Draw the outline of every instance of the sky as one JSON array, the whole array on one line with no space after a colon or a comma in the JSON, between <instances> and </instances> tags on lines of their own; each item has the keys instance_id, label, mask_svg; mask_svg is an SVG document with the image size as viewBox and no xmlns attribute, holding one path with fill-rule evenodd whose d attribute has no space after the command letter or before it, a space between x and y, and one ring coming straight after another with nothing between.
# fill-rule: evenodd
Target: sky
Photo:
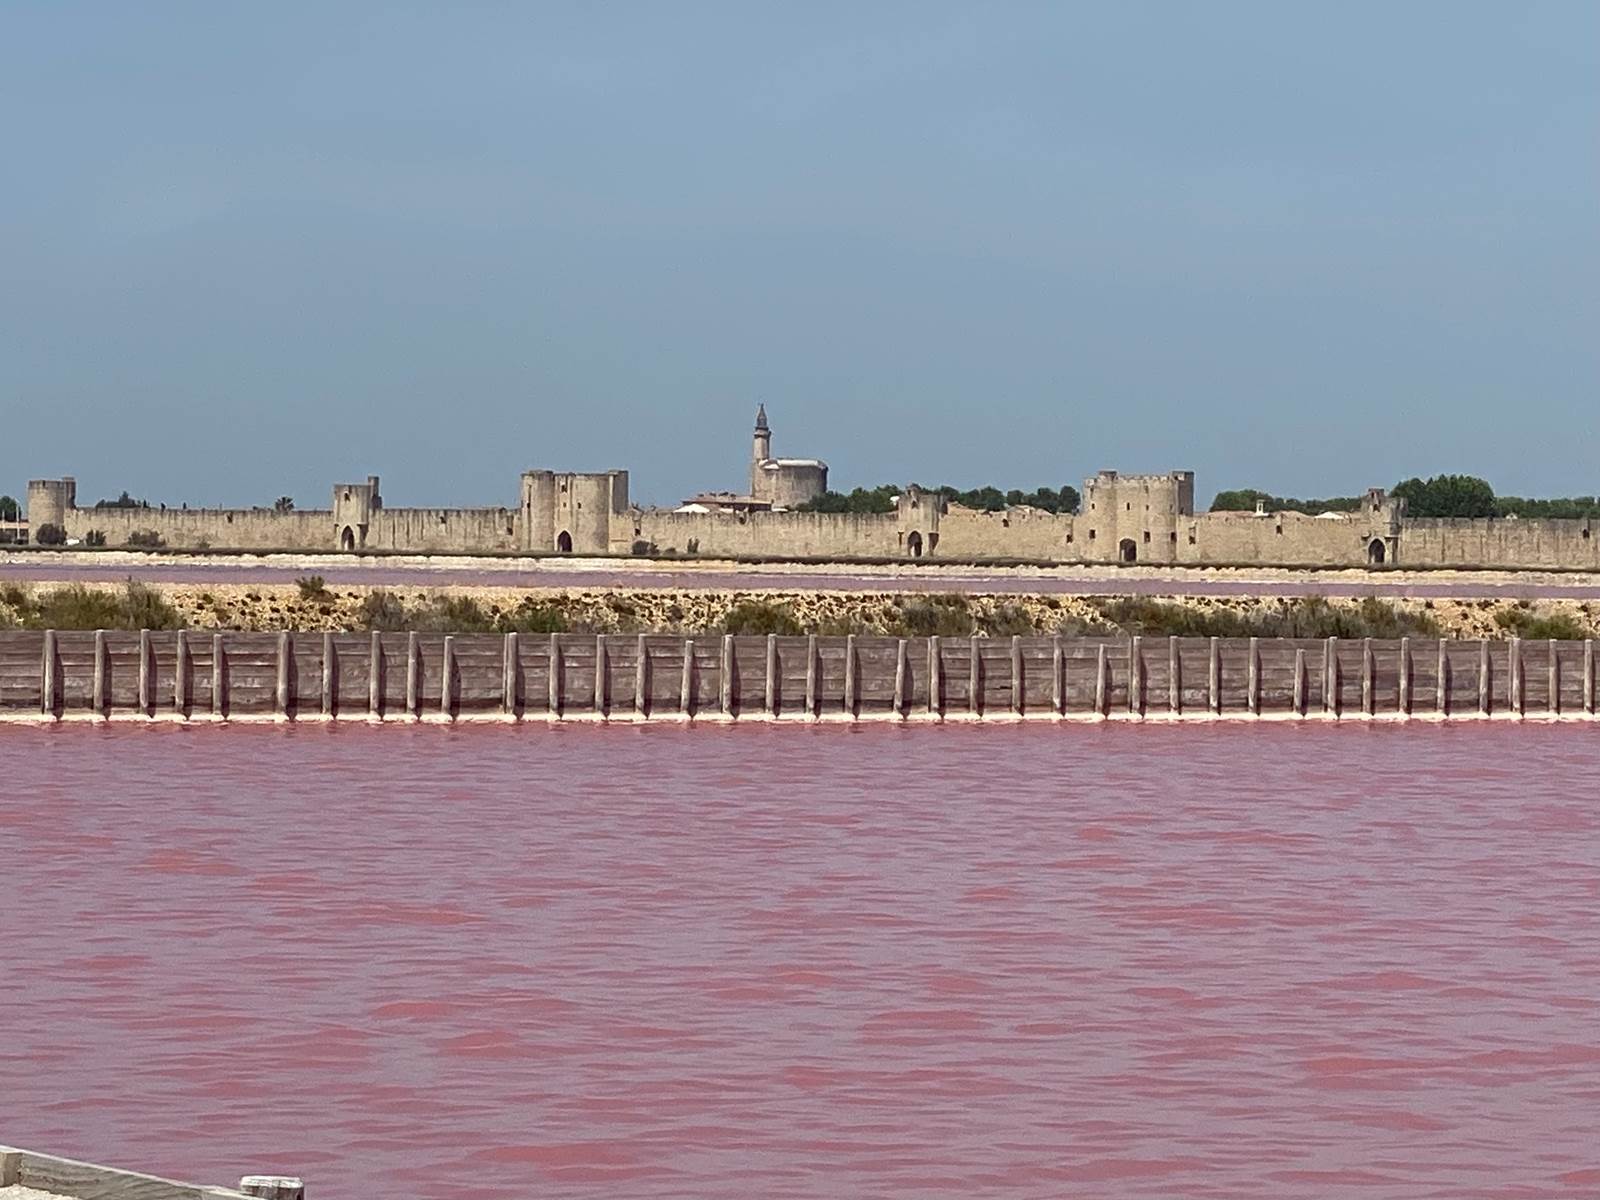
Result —
<instances>
[{"instance_id":1,"label":"sky","mask_svg":"<svg viewBox=\"0 0 1600 1200\"><path fill-rule=\"evenodd\" d=\"M745 482L755 404L767 405L777 454L825 458L834 488L890 482L1056 486L1098 471L1196 470L1198 499L1241 485L1297 496L1346 494L1415 474L1469 471L1516 495L1594 494L1600 486L1600 3L1448 2L853 2L124 4L7 0L0 25L0 488L20 497L28 478L75 474L82 504L123 491L169 503L326 507L333 481L381 474L388 503L514 505L520 470L630 468L634 499L657 504Z\"/></svg>"}]
</instances>

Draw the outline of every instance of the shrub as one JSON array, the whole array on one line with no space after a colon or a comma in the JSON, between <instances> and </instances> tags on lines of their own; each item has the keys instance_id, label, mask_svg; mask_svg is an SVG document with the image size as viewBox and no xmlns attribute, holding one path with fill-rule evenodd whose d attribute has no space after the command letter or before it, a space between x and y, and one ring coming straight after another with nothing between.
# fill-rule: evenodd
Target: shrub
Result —
<instances>
[{"instance_id":1,"label":"shrub","mask_svg":"<svg viewBox=\"0 0 1600 1200\"><path fill-rule=\"evenodd\" d=\"M974 630L974 621L966 597L954 594L932 596L910 602L903 607L894 628L889 631L899 636L969 636Z\"/></svg>"},{"instance_id":2,"label":"shrub","mask_svg":"<svg viewBox=\"0 0 1600 1200\"><path fill-rule=\"evenodd\" d=\"M126 543L129 547L145 549L155 549L163 547L165 543L164 539L156 530L140 530L129 533Z\"/></svg>"},{"instance_id":3,"label":"shrub","mask_svg":"<svg viewBox=\"0 0 1600 1200\"><path fill-rule=\"evenodd\" d=\"M658 552L656 544L652 541L641 539L637 539L632 544L632 554L638 556L654 555Z\"/></svg>"},{"instance_id":4,"label":"shrub","mask_svg":"<svg viewBox=\"0 0 1600 1200\"><path fill-rule=\"evenodd\" d=\"M103 530L92 529L86 532L84 539L84 544L91 547L104 547L107 543L107 536Z\"/></svg>"},{"instance_id":5,"label":"shrub","mask_svg":"<svg viewBox=\"0 0 1600 1200\"><path fill-rule=\"evenodd\" d=\"M376 589L364 597L361 606L362 619L366 629L370 631L394 632L407 629L407 611L404 602L393 593L382 589Z\"/></svg>"},{"instance_id":6,"label":"shrub","mask_svg":"<svg viewBox=\"0 0 1600 1200\"><path fill-rule=\"evenodd\" d=\"M435 596L408 613L407 627L419 631L461 633L494 631L496 622L477 601L467 597Z\"/></svg>"},{"instance_id":7,"label":"shrub","mask_svg":"<svg viewBox=\"0 0 1600 1200\"><path fill-rule=\"evenodd\" d=\"M297 586L300 598L309 601L318 601L328 599L330 595L328 591L324 577L317 574L297 579Z\"/></svg>"},{"instance_id":8,"label":"shrub","mask_svg":"<svg viewBox=\"0 0 1600 1200\"><path fill-rule=\"evenodd\" d=\"M40 525L34 533L33 538L35 544L42 546L60 546L65 545L67 538L64 528L56 524L47 522Z\"/></svg>"},{"instance_id":9,"label":"shrub","mask_svg":"<svg viewBox=\"0 0 1600 1200\"><path fill-rule=\"evenodd\" d=\"M495 624L499 631L523 633L558 633L567 631L568 623L564 614L553 604L534 600L530 597L522 600L517 607L499 617Z\"/></svg>"},{"instance_id":10,"label":"shrub","mask_svg":"<svg viewBox=\"0 0 1600 1200\"><path fill-rule=\"evenodd\" d=\"M129 579L122 597L124 628L162 630L180 628L182 623L176 609L157 592L138 582Z\"/></svg>"},{"instance_id":11,"label":"shrub","mask_svg":"<svg viewBox=\"0 0 1600 1200\"><path fill-rule=\"evenodd\" d=\"M1370 596L1354 608L1336 608L1321 597L1310 597L1289 602L1274 611L1242 612L1231 609L1203 609L1139 597L1100 602L1097 606L1105 620L1127 633L1147 636L1341 638L1366 637L1389 639L1405 636L1435 636L1440 632L1437 622L1427 613L1410 613Z\"/></svg>"},{"instance_id":12,"label":"shrub","mask_svg":"<svg viewBox=\"0 0 1600 1200\"><path fill-rule=\"evenodd\" d=\"M763 635L772 634L790 636L802 634L804 630L788 606L764 601L741 601L730 608L723 621L722 628L724 633L736 635Z\"/></svg>"},{"instance_id":13,"label":"shrub","mask_svg":"<svg viewBox=\"0 0 1600 1200\"><path fill-rule=\"evenodd\" d=\"M40 595L24 622L33 628L75 630L123 627L124 607L114 593L90 589L79 583L48 591Z\"/></svg>"},{"instance_id":14,"label":"shrub","mask_svg":"<svg viewBox=\"0 0 1600 1200\"><path fill-rule=\"evenodd\" d=\"M1000 605L989 615L980 619L979 624L983 632L994 637L1029 636L1036 632L1032 619L1021 605L1014 603L1006 603Z\"/></svg>"},{"instance_id":15,"label":"shrub","mask_svg":"<svg viewBox=\"0 0 1600 1200\"><path fill-rule=\"evenodd\" d=\"M1520 607L1495 614L1495 622L1497 626L1518 637L1530 640L1583 640L1590 636L1590 632L1575 618L1569 614L1562 613L1540 616Z\"/></svg>"}]
</instances>

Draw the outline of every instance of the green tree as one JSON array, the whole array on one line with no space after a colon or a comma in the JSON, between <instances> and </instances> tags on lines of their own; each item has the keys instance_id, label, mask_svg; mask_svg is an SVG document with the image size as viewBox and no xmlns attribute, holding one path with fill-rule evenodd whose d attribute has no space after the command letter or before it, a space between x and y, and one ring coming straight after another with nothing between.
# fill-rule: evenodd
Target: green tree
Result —
<instances>
[{"instance_id":1,"label":"green tree","mask_svg":"<svg viewBox=\"0 0 1600 1200\"><path fill-rule=\"evenodd\" d=\"M116 500L102 499L96 502L95 509L115 509L150 508L148 502L141 499L133 498L125 489Z\"/></svg>"},{"instance_id":2,"label":"green tree","mask_svg":"<svg viewBox=\"0 0 1600 1200\"><path fill-rule=\"evenodd\" d=\"M20 506L17 500L9 495L0 495L0 520L9 521L16 521L20 519Z\"/></svg>"},{"instance_id":3,"label":"green tree","mask_svg":"<svg viewBox=\"0 0 1600 1200\"><path fill-rule=\"evenodd\" d=\"M1324 499L1303 499L1278 496L1252 488L1219 491L1210 506L1211 512L1254 512L1259 501L1264 510L1271 512L1288 511L1315 515L1327 511L1342 512L1356 511L1361 503L1359 497L1332 497Z\"/></svg>"},{"instance_id":4,"label":"green tree","mask_svg":"<svg viewBox=\"0 0 1600 1200\"><path fill-rule=\"evenodd\" d=\"M1496 516L1498 511L1494 491L1488 482L1480 478L1466 475L1438 475L1425 480L1414 477L1397 484L1391 491L1391 496L1405 500L1407 516L1428 518L1447 517L1475 518Z\"/></svg>"},{"instance_id":5,"label":"green tree","mask_svg":"<svg viewBox=\"0 0 1600 1200\"><path fill-rule=\"evenodd\" d=\"M288 496L281 496L274 502L273 511L278 514L286 514L294 511L295 505L293 498Z\"/></svg>"}]
</instances>

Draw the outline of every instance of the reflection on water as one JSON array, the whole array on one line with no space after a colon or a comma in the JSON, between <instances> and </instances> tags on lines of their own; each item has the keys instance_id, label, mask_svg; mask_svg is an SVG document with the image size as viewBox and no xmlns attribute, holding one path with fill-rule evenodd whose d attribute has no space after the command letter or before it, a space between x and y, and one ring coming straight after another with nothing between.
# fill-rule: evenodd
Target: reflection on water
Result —
<instances>
[{"instance_id":1,"label":"reflection on water","mask_svg":"<svg viewBox=\"0 0 1600 1200\"><path fill-rule=\"evenodd\" d=\"M1586 1195L1600 1187L1593 1132L1600 1101L1600 729L1578 726L909 728L1 728L0 1133L46 1151L222 1182L250 1169L301 1172L317 1200L374 1195L488 1197L1144 1196L1237 1197Z\"/></svg>"}]
</instances>

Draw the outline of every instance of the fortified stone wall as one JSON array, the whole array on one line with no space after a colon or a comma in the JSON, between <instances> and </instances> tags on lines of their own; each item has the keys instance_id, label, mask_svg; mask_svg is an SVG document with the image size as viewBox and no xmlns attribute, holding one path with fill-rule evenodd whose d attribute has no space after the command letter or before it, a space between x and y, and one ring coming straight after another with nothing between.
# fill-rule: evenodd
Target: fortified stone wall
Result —
<instances>
[{"instance_id":1,"label":"fortified stone wall","mask_svg":"<svg viewBox=\"0 0 1600 1200\"><path fill-rule=\"evenodd\" d=\"M324 551L336 548L334 519L331 510L297 510L286 514L268 510L121 508L75 508L67 510L61 523L70 539L86 540L90 531L104 532L107 547L126 546L133 534L154 531L166 545L175 548L268 549Z\"/></svg>"},{"instance_id":2,"label":"fortified stone wall","mask_svg":"<svg viewBox=\"0 0 1600 1200\"><path fill-rule=\"evenodd\" d=\"M522 549L519 514L514 510L502 508L447 509L443 508L399 508L374 511L365 546L369 549L431 553L513 553ZM332 545L331 523L322 544L326 547Z\"/></svg>"},{"instance_id":3,"label":"fortified stone wall","mask_svg":"<svg viewBox=\"0 0 1600 1200\"><path fill-rule=\"evenodd\" d=\"M1591 520L1511 519L1406 519L1401 526L1399 561L1408 565L1501 565L1571 569L1600 569L1600 539Z\"/></svg>"},{"instance_id":4,"label":"fortified stone wall","mask_svg":"<svg viewBox=\"0 0 1600 1200\"><path fill-rule=\"evenodd\" d=\"M658 551L707 555L842 556L884 557L906 554L897 514L788 512L782 513L758 512L736 515L729 513L681 513L656 510L637 510L632 520L637 539L654 544Z\"/></svg>"},{"instance_id":5,"label":"fortified stone wall","mask_svg":"<svg viewBox=\"0 0 1600 1200\"><path fill-rule=\"evenodd\" d=\"M1317 566L1364 563L1368 560L1370 540L1386 536L1387 524L1375 524L1364 514L1343 514L1328 519L1293 512L1272 513L1207 513L1183 520L1175 543L1176 555L1169 560L1187 564L1234 563Z\"/></svg>"}]
</instances>

